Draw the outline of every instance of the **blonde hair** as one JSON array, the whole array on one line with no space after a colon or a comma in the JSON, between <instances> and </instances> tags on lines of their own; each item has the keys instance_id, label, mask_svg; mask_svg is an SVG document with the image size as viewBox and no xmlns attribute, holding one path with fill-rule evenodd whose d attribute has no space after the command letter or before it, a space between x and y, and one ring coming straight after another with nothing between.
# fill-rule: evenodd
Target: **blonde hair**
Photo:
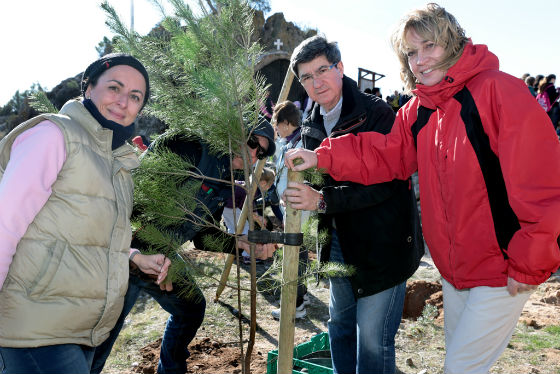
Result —
<instances>
[{"instance_id":1,"label":"blonde hair","mask_svg":"<svg viewBox=\"0 0 560 374\"><path fill-rule=\"evenodd\" d=\"M414 30L418 35L426 40L432 41L443 48L445 52L440 63L433 67L434 69L447 70L458 61L468 40L463 29L459 24L453 15L449 13L442 7L434 3L428 3L425 8L415 10L406 15L399 23L396 29L391 36L391 43L401 65L401 78L405 86L405 91L408 92L416 88L417 81L409 66L408 57L408 52L411 47L407 44L406 35L410 29Z\"/></svg>"},{"instance_id":2,"label":"blonde hair","mask_svg":"<svg viewBox=\"0 0 560 374\"><path fill-rule=\"evenodd\" d=\"M548 87L549 83L546 77L544 77L538 82L538 86L537 93L541 93L545 92L547 87Z\"/></svg>"}]
</instances>

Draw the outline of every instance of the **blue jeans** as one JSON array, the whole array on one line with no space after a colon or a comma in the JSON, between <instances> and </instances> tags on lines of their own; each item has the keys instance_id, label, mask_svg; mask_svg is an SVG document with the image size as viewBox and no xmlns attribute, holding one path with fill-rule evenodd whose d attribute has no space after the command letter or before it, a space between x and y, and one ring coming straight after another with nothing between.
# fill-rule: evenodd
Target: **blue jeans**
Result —
<instances>
[{"instance_id":1,"label":"blue jeans","mask_svg":"<svg viewBox=\"0 0 560 374\"><path fill-rule=\"evenodd\" d=\"M402 316L406 286L406 282L402 283L373 295L359 298L355 297L350 281L347 277L330 278L330 298L328 327L334 373L348 374L353 373L396 373L394 338L397 332ZM337 233L333 231L331 246L330 262L344 263Z\"/></svg>"},{"instance_id":2,"label":"blue jeans","mask_svg":"<svg viewBox=\"0 0 560 374\"><path fill-rule=\"evenodd\" d=\"M96 348L91 373L96 374L100 373L108 357L127 316L132 308L141 290L153 297L163 309L170 313L163 336L158 367L158 373L162 374L177 373L185 373L187 369L186 360L190 355L187 347L195 336L198 329L203 322L206 303L201 291L197 289L197 295L187 299L183 296L178 296L182 288L177 284L173 284L174 288L171 292L161 291L159 286L150 280L144 280L131 273L129 280L129 285L122 313L110 334L109 338L101 345Z\"/></svg>"},{"instance_id":3,"label":"blue jeans","mask_svg":"<svg viewBox=\"0 0 560 374\"><path fill-rule=\"evenodd\" d=\"M32 348L12 348L0 347L0 369L3 374L29 373L76 374L89 374L95 348L74 344L61 344Z\"/></svg>"}]
</instances>

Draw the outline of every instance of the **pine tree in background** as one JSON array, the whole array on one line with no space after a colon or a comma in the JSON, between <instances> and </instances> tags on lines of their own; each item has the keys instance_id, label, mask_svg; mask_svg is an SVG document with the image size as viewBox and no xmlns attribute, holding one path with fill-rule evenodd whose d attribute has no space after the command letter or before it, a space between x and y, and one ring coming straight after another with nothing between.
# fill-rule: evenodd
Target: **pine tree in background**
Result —
<instances>
[{"instance_id":1,"label":"pine tree in background","mask_svg":"<svg viewBox=\"0 0 560 374\"><path fill-rule=\"evenodd\" d=\"M33 93L29 96L30 102L30 106L34 109L40 113L57 113L58 111L52 102L48 98L44 90L40 90Z\"/></svg>"}]
</instances>

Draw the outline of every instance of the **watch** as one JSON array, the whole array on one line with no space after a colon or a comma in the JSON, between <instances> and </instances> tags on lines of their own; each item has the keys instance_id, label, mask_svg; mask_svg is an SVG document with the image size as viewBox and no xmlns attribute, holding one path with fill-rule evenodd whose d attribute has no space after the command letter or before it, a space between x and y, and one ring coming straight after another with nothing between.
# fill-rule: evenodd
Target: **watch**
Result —
<instances>
[{"instance_id":1,"label":"watch","mask_svg":"<svg viewBox=\"0 0 560 374\"><path fill-rule=\"evenodd\" d=\"M326 213L327 205L324 199L323 193L321 192L319 192L319 199L317 202L317 212L322 214Z\"/></svg>"},{"instance_id":2,"label":"watch","mask_svg":"<svg viewBox=\"0 0 560 374\"><path fill-rule=\"evenodd\" d=\"M129 260L130 261L132 262L134 257L141 252L139 250L135 250L131 255L130 253Z\"/></svg>"}]
</instances>

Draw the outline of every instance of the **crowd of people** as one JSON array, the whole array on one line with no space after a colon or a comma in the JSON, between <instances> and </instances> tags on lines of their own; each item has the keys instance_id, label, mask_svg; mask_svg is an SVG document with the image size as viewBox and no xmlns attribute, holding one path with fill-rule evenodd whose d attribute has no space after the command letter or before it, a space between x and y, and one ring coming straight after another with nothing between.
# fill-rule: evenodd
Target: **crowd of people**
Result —
<instances>
[{"instance_id":1,"label":"crowd of people","mask_svg":"<svg viewBox=\"0 0 560 374\"><path fill-rule=\"evenodd\" d=\"M409 101L412 96L408 93L407 94L404 90L400 92L396 90L392 94L387 96L386 98L386 102L390 105L392 109L396 112Z\"/></svg>"},{"instance_id":2,"label":"crowd of people","mask_svg":"<svg viewBox=\"0 0 560 374\"><path fill-rule=\"evenodd\" d=\"M556 75L554 74L550 74L546 76L540 75L533 77L529 73L525 73L521 78L527 86L532 96L536 99L539 104L546 112L550 118L554 128L560 137L560 109L559 105L560 93L560 87L555 87Z\"/></svg>"},{"instance_id":3,"label":"crowd of people","mask_svg":"<svg viewBox=\"0 0 560 374\"><path fill-rule=\"evenodd\" d=\"M395 337L401 321L407 279L416 271L424 252L424 238L442 278L444 301L445 373L488 373L509 342L523 308L531 293L560 267L560 143L553 128L558 128L558 95L553 74L541 79L520 79L499 71L497 57L484 45L473 43L453 15L434 3L406 14L390 39L401 66L404 91L384 101L379 94L360 92L355 81L344 74L344 64L337 43L318 35L305 40L294 49L289 66L310 99L302 108L288 101L274 105L270 124L264 117L247 134L247 155L253 165L259 159L274 160L261 181L261 200L276 206L280 223L285 217L285 205L318 215L319 230L328 232L328 240L320 246L318 261L353 265L352 275L331 277L328 326L333 373L395 373ZM217 223L224 219L231 232L237 199L232 197L231 186L220 182L244 166L240 149L228 156L214 156L204 141L172 132L161 135L144 151L141 160L127 142L134 132L134 121L151 96L148 73L140 61L128 54L109 54L93 62L82 75L82 97L70 101L56 114L43 114L18 126L0 142L0 239L0 367L3 373L100 373L125 320L142 289L170 313L163 335L158 373L186 373L189 344L204 320L205 299L195 283L165 281L171 260L164 255L142 253L149 245L131 234L130 222L142 207L133 205L131 172L146 157L169 151L191 162L194 169L207 177L195 193L200 205L194 213ZM209 250L202 236L219 234L219 228L198 226L195 216L179 225L161 224L183 242L192 241L197 249ZM299 171L315 166L324 173L322 184L288 182L287 169ZM229 236L222 251L250 248L245 236ZM306 287L297 290L296 317L305 315ZM418 171L422 222L421 226L411 175ZM257 245L255 253L260 258L270 258L275 245ZM300 274L308 263L306 247L300 251ZM186 287L196 292L183 296Z\"/></svg>"}]
</instances>

